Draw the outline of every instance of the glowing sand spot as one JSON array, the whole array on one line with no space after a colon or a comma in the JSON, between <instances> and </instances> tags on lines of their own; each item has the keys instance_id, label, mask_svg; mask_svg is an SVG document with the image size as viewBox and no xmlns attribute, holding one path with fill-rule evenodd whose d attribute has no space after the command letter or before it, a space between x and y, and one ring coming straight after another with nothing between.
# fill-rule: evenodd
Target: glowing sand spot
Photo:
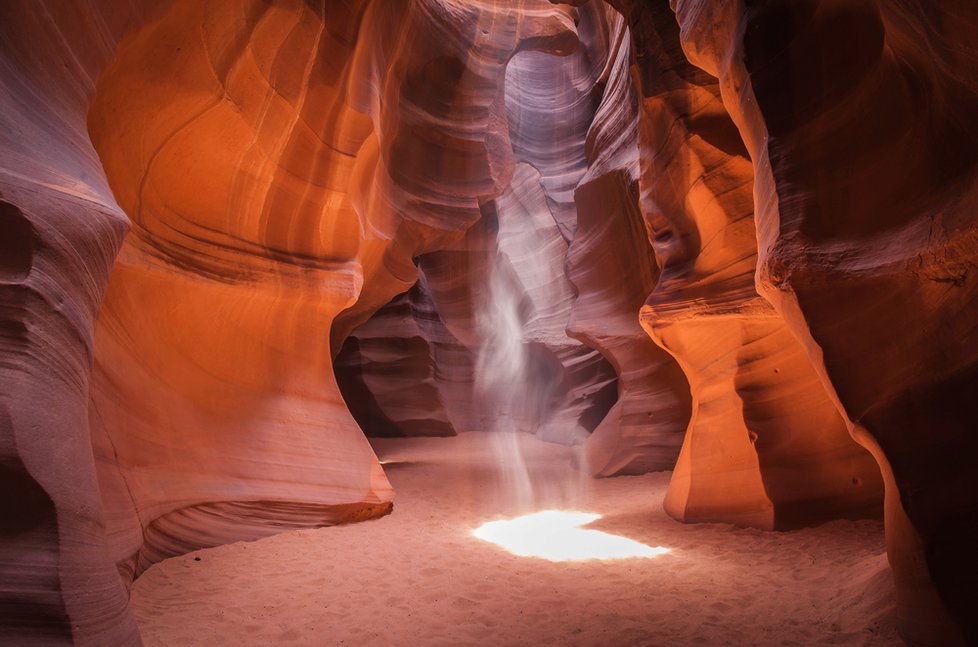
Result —
<instances>
[{"instance_id":1,"label":"glowing sand spot","mask_svg":"<svg viewBox=\"0 0 978 647\"><path fill-rule=\"evenodd\" d=\"M547 510L507 520L487 522L472 532L479 539L496 544L516 555L527 557L539 557L552 561L573 561L593 559L614 559L636 557L655 557L669 552L668 548L652 547L624 537L579 527L602 518L599 514L574 511Z\"/></svg>"}]
</instances>

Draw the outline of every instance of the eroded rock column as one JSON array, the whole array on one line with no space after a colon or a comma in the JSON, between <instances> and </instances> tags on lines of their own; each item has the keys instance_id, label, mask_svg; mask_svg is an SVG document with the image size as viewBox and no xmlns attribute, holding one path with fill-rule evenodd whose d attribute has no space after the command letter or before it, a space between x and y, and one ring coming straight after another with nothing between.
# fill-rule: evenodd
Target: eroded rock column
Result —
<instances>
[{"instance_id":1,"label":"eroded rock column","mask_svg":"<svg viewBox=\"0 0 978 647\"><path fill-rule=\"evenodd\" d=\"M622 3L635 39L636 75L642 94L640 137L642 205L652 243L663 272L642 310L642 322L654 339L676 357L688 377L693 398L692 420L665 500L666 510L683 521L725 521L771 529L796 527L838 517L871 514L878 503L881 487L879 473L869 454L853 442L803 350L778 313L753 289L756 254L752 193L752 168L743 144L721 101L717 82L688 63L681 49L675 17L666 7Z\"/></svg>"},{"instance_id":2,"label":"eroded rock column","mask_svg":"<svg viewBox=\"0 0 978 647\"><path fill-rule=\"evenodd\" d=\"M124 572L137 573L159 559L198 547L265 535L287 528L338 522L377 515L389 509L393 493L366 440L343 405L331 373L327 330L332 318L356 299L361 279L357 256L361 236L359 219L346 198L346 184L361 146L372 130L371 120L347 107L344 68L355 42L358 14L324 17L303 3L182 2L122 43L112 64L101 77L88 124L116 196L135 223L116 264L98 325L91 411L95 447L109 518L110 542Z\"/></svg>"},{"instance_id":3,"label":"eroded rock column","mask_svg":"<svg viewBox=\"0 0 978 647\"><path fill-rule=\"evenodd\" d=\"M729 2L718 12L710 2L675 1L685 51L694 63L720 79L724 104L739 128L753 161L758 242L758 285L801 343L856 439L875 454L887 486L886 517L888 550L897 585L899 630L910 644L933 645L978 642L973 590L978 571L976 555L978 483L970 459L978 453L974 431L977 348L974 202L978 135L972 116L978 106L978 62L969 43L978 25L978 13L970 3L792 2L751 3Z\"/></svg>"}]
</instances>

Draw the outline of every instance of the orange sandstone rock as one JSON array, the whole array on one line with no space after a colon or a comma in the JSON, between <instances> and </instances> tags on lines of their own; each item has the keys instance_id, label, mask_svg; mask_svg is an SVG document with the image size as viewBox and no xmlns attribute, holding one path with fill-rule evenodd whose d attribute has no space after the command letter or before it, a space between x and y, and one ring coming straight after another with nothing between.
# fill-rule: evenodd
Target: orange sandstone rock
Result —
<instances>
[{"instance_id":1,"label":"orange sandstone rock","mask_svg":"<svg viewBox=\"0 0 978 647\"><path fill-rule=\"evenodd\" d=\"M480 316L497 270L519 298L520 340L531 355L538 408L522 412L551 440L585 440L585 469L602 476L676 467L665 506L678 519L731 521L768 528L792 527L872 510L885 480L888 545L899 592L901 632L914 645L978 641L970 594L976 576L973 399L976 353L974 186L978 66L970 46L978 15L964 0L940 3L819 0L757 3L672 0L673 7L622 0L556 3L539 0L417 0L393 2L266 0L9 2L0 5L0 486L8 495L0 510L0 642L15 644L139 645L125 588L150 563L192 548L384 514L394 494L337 384L332 362L362 389L355 396L399 432L473 430L492 415L493 388L479 383L479 354L495 333Z\"/></svg>"},{"instance_id":2,"label":"orange sandstone rock","mask_svg":"<svg viewBox=\"0 0 978 647\"><path fill-rule=\"evenodd\" d=\"M719 13L708 3L684 0L673 3L682 29L682 46L692 62L720 79L723 101L750 152L755 178L754 196L758 239L758 286L802 345L855 439L872 452L881 467L886 487L887 544L897 586L899 630L915 646L978 643L973 588L978 566L973 549L978 535L975 512L978 483L967 458L976 455L974 396L978 345L974 344L975 298L975 173L978 136L972 116L978 106L978 62L970 45L978 20L972 3L878 2L728 3Z\"/></svg>"},{"instance_id":3,"label":"orange sandstone rock","mask_svg":"<svg viewBox=\"0 0 978 647\"><path fill-rule=\"evenodd\" d=\"M853 442L803 350L778 314L753 288L757 254L752 203L752 169L741 140L720 99L716 81L686 61L679 43L679 29L670 10L634 3L626 8L635 43L641 95L640 146L642 205L653 246L662 269L657 284L642 309L642 323L656 341L676 357L688 378L693 399L692 420L664 503L669 514L683 521L726 521L765 528L790 528L838 517L872 514L882 493L878 470L869 454Z\"/></svg>"}]
</instances>

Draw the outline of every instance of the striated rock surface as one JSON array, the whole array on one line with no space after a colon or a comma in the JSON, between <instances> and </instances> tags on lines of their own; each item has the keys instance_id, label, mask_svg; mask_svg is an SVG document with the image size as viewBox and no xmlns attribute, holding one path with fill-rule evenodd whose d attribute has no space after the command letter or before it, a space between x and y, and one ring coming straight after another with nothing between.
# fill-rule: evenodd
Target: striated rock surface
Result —
<instances>
[{"instance_id":1,"label":"striated rock surface","mask_svg":"<svg viewBox=\"0 0 978 647\"><path fill-rule=\"evenodd\" d=\"M620 56L622 20L602 3L596 3L573 14L580 44L570 51L520 51L506 65L503 97L512 168L511 180L497 195L482 200L482 219L458 241L441 250L417 257L438 316L460 346L450 344L452 355L441 352L447 363L438 363L437 372L454 384L453 394L445 399L449 415L471 430L513 425L559 442L580 442L597 425L616 398L616 375L601 354L567 334L576 295L565 268L569 244L578 225L573 193L588 168L585 141L600 100L612 47ZM504 354L512 354L513 370L493 375L490 363ZM380 400L379 392L389 390L378 377L370 397ZM368 325L382 335L383 325L364 324L353 335L368 334ZM392 331L388 343L392 346L403 343ZM389 375L393 367L377 367L378 371ZM468 89L463 78L458 93ZM340 357L345 366L352 358Z\"/></svg>"},{"instance_id":2,"label":"striated rock surface","mask_svg":"<svg viewBox=\"0 0 978 647\"><path fill-rule=\"evenodd\" d=\"M505 112L515 166L510 184L484 208L493 237L486 273L469 277L473 283L489 283L474 311L479 339L475 378L476 396L487 404L484 428L530 430L543 439L565 443L580 443L603 417L615 399L615 372L599 353L566 334L575 295L565 267L569 240L573 238L577 217L572 192L588 167L583 143L602 92L598 82L608 56L610 29L606 7L596 4L572 11L580 44L563 56L531 51L517 53L507 64L504 91Z\"/></svg>"},{"instance_id":3,"label":"striated rock surface","mask_svg":"<svg viewBox=\"0 0 978 647\"><path fill-rule=\"evenodd\" d=\"M538 48L561 53L576 43L571 14L542 1L513 7L442 2L378 3L210 2L35 4L4 4L2 182L4 391L0 426L4 484L19 494L3 532L3 638L17 643L138 644L138 634L126 607L125 583L155 560L190 548L379 514L389 509L392 492L372 452L339 396L330 367L330 322L351 305L334 338L415 281L414 254L446 245L480 217L478 196L499 192L512 169L501 94L505 64L515 51ZM126 227L132 221L95 326L96 313ZM471 91L452 100L448 95L461 77Z\"/></svg>"},{"instance_id":4,"label":"striated rock surface","mask_svg":"<svg viewBox=\"0 0 978 647\"><path fill-rule=\"evenodd\" d=\"M507 61L519 52L538 50L562 55L574 49L578 42L571 13L541 0L470 3L453 0L421 0L397 3L367 2L357 36L358 47L347 74L352 106L371 116L374 132L358 155L349 185L350 201L364 222L364 242L361 248L364 287L355 304L339 315L331 330L332 345L337 352L348 333L394 296L407 290L418 276L413 257L450 246L481 218L480 204L485 197L498 194L509 183L513 162L505 111L504 90Z\"/></svg>"},{"instance_id":5,"label":"striated rock surface","mask_svg":"<svg viewBox=\"0 0 978 647\"><path fill-rule=\"evenodd\" d=\"M101 74L88 125L117 199L134 223L114 268L98 324L91 408L93 442L107 514L110 547L124 574L138 574L155 561L196 547L261 536L287 528L334 523L381 514L389 509L393 493L370 447L344 405L331 374L328 331L331 319L356 299L361 279L358 257L361 225L345 193L358 151L373 129L369 118L350 109L342 71L352 56L358 15L332 15L330 30L315 9L300 3L181 2L121 43L113 63Z\"/></svg>"},{"instance_id":6,"label":"striated rock surface","mask_svg":"<svg viewBox=\"0 0 978 647\"><path fill-rule=\"evenodd\" d=\"M576 235L568 254L569 277L578 291L569 333L592 347L600 349L613 365L618 376L618 399L586 441L584 457L587 470L598 477L673 469L690 417L689 386L678 364L651 340L639 324L636 313L653 287L657 269L645 236L638 205L636 184L623 172L609 173L580 186L575 193L578 221Z\"/></svg>"},{"instance_id":7,"label":"striated rock surface","mask_svg":"<svg viewBox=\"0 0 978 647\"><path fill-rule=\"evenodd\" d=\"M575 445L583 441L612 405L617 390L614 369L595 351L568 336L566 330L573 301L572 287L567 278L564 263L569 248L548 206L540 174L527 163L518 164L511 186L493 204L498 225L497 246L490 270L488 299L477 313L481 341L476 368L476 393L488 403L486 429L510 427L535 433L543 439Z\"/></svg>"},{"instance_id":8,"label":"striated rock surface","mask_svg":"<svg viewBox=\"0 0 978 647\"><path fill-rule=\"evenodd\" d=\"M577 292L568 334L599 350L613 364L618 375L618 400L585 443L584 458L586 469L596 476L643 473L650 470L673 469L690 416L689 386L674 358L654 344L641 327L636 314L656 282L658 268L641 219L638 198L637 96L630 75L631 36L622 15L614 12L608 15L611 32L605 66L597 82L604 90L585 140L587 171L580 179L574 197L578 223L567 256L568 277Z\"/></svg>"},{"instance_id":9,"label":"striated rock surface","mask_svg":"<svg viewBox=\"0 0 978 647\"><path fill-rule=\"evenodd\" d=\"M514 425L560 442L584 442L585 469L600 477L676 467L665 506L675 518L786 528L872 511L885 481L888 549L898 587L901 632L914 645L978 643L971 589L978 573L973 393L976 386L975 188L978 61L970 44L978 14L965 0L706 2L491 0L323 1L283 0L7 1L0 15L0 489L0 644L139 645L138 631L127 606L127 586L153 562L183 551L298 528L369 518L390 511L394 493L363 434L443 434L490 427L504 409ZM520 350L519 382L484 379L485 357L504 348Z\"/></svg>"},{"instance_id":10,"label":"striated rock surface","mask_svg":"<svg viewBox=\"0 0 978 647\"><path fill-rule=\"evenodd\" d=\"M331 370L330 328L342 311L331 341L339 344L350 327L416 280L412 257L460 236L479 216L477 196L496 191L507 178L508 158L494 152L507 133L493 128L505 63L520 48L564 49L575 43L573 24L565 12L547 5L501 24L478 56L464 30L504 16L506 6L473 9L437 2L314 6L287 1L180 3L122 44L111 67L102 75L89 126L117 197L135 223L117 262L99 324L91 412L113 547L123 570L137 573L160 558L200 545L260 536L286 528L342 522L388 511L393 494L366 440L342 401Z\"/></svg>"},{"instance_id":11,"label":"striated rock surface","mask_svg":"<svg viewBox=\"0 0 978 647\"><path fill-rule=\"evenodd\" d=\"M642 208L662 274L642 309L642 323L656 341L676 357L688 378L693 399L691 423L664 502L669 514L684 521L726 521L765 528L790 528L839 517L872 514L882 493L879 473L870 455L853 442L803 350L777 313L754 289L754 272L757 258L751 195L752 171L745 149L720 100L718 82L688 63L680 48L678 27L669 8L635 3L626 10L635 42L642 99L640 126Z\"/></svg>"},{"instance_id":12,"label":"striated rock surface","mask_svg":"<svg viewBox=\"0 0 978 647\"><path fill-rule=\"evenodd\" d=\"M458 355L448 358L445 353L460 353L464 350L443 325L426 291L426 283L422 274L417 284L407 293L400 295L379 310L347 338L334 364L338 384L348 408L367 436L384 437L411 436L453 436L457 431L446 409L442 389L444 378L439 374L445 366L458 367L465 358L471 376L472 358Z\"/></svg>"},{"instance_id":13,"label":"striated rock surface","mask_svg":"<svg viewBox=\"0 0 978 647\"><path fill-rule=\"evenodd\" d=\"M95 321L112 264L129 222L114 199L86 133L85 114L94 91L94 79L111 55L117 37L135 25L138 3L116 6L75 3L10 1L0 5L0 369L0 643L7 645L139 645L138 630L127 605L127 594L111 556L105 552L104 514L96 479L87 415Z\"/></svg>"},{"instance_id":14,"label":"striated rock surface","mask_svg":"<svg viewBox=\"0 0 978 647\"><path fill-rule=\"evenodd\" d=\"M906 641L916 645L978 644L973 588L978 569L973 547L978 539L978 480L969 460L977 454L974 401L978 347L975 343L975 209L978 130L974 127L978 62L970 42L978 23L978 12L971 3L879 2L730 3L717 13L711 3L684 0L675 3L689 60L719 78L725 103L753 159L758 243L758 285L802 344L855 438L877 457L886 483L887 544L897 586L899 628Z\"/></svg>"}]
</instances>

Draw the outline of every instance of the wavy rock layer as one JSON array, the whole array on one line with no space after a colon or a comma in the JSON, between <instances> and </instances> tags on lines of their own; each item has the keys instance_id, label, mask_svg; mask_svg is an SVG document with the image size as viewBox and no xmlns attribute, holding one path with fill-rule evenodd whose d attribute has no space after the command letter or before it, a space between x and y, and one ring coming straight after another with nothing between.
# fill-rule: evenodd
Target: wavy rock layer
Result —
<instances>
[{"instance_id":1,"label":"wavy rock layer","mask_svg":"<svg viewBox=\"0 0 978 647\"><path fill-rule=\"evenodd\" d=\"M349 409L367 436L387 437L408 436L453 436L457 431L446 410L442 384L444 378L439 374L445 365L459 366L459 360L465 361L471 377L472 361L468 353L459 352L450 365L441 346L449 346L448 352L465 350L451 336L434 310L422 275L416 285L407 293L400 295L379 310L348 337L334 364L338 384Z\"/></svg>"},{"instance_id":2,"label":"wavy rock layer","mask_svg":"<svg viewBox=\"0 0 978 647\"><path fill-rule=\"evenodd\" d=\"M655 263L639 222L634 182L637 177L636 104L628 73L629 38L622 17L602 3L591 3L574 14L580 46L561 56L535 51L519 52L508 62L505 75L505 114L515 165L511 181L501 194L483 203L484 219L451 249L424 255L418 261L440 318L461 342L432 373L444 394L445 377L460 387L438 401L427 395L420 398L432 412L445 404L449 417L480 430L513 424L560 442L576 442L587 437L586 469L601 476L673 467L689 415L688 389L677 364L640 329L635 314L655 280ZM381 434L442 433L443 423L391 425L383 414L385 394L404 393L392 354L388 365L366 359L348 345L336 364L344 366L341 384L363 427ZM378 321L387 315L382 311L352 334L358 339L370 337L372 346L416 350L416 367L433 360L430 350L419 347L416 333ZM494 359L509 354L518 367L515 374L495 374Z\"/></svg>"},{"instance_id":3,"label":"wavy rock layer","mask_svg":"<svg viewBox=\"0 0 978 647\"><path fill-rule=\"evenodd\" d=\"M618 399L585 443L585 459L587 470L598 477L672 469L675 465L690 416L689 386L678 364L649 338L634 315L653 286L657 270L642 227L635 185L624 172L606 174L579 187L575 193L578 217L577 232L568 256L570 277L578 291L569 333L602 352L614 366L618 377Z\"/></svg>"},{"instance_id":4,"label":"wavy rock layer","mask_svg":"<svg viewBox=\"0 0 978 647\"><path fill-rule=\"evenodd\" d=\"M743 145L720 100L718 82L688 63L680 48L678 27L671 10L636 3L626 9L634 35L642 97L640 140L642 205L652 244L663 271L642 309L642 323L655 340L676 357L688 378L693 399L691 423L664 503L669 514L684 521L726 521L765 528L790 528L838 517L874 514L883 488L873 457L853 442L802 348L792 336L777 312L756 293L753 280L757 257L751 196L752 170Z\"/></svg>"},{"instance_id":5,"label":"wavy rock layer","mask_svg":"<svg viewBox=\"0 0 978 647\"><path fill-rule=\"evenodd\" d=\"M566 268L569 244L578 229L574 190L588 168L584 141L603 93L601 79L615 34L612 12L597 2L573 12L581 45L563 58L532 52L520 53L510 61L506 71L505 103L514 159L517 163L511 185L491 204L498 227L496 255L489 279L496 298L481 310L484 355L490 358L507 344L505 330L496 330L499 321L492 311L500 306L499 300L515 299L520 321L520 337L527 359L525 384L497 402L499 411L516 408L518 423L535 430L541 438L561 442L582 442L616 401L616 373L598 352L567 334L576 296ZM503 395L511 388L504 383L483 385Z\"/></svg>"},{"instance_id":6,"label":"wavy rock layer","mask_svg":"<svg viewBox=\"0 0 978 647\"><path fill-rule=\"evenodd\" d=\"M0 4L0 471L0 640L12 644L139 645L125 587L150 563L191 548L384 514L394 494L337 386L331 361L360 389L349 407L403 434L485 428L498 414L479 374L495 332L484 317L496 276L517 301L518 343L531 359L534 408L520 414L550 439L585 441L586 468L599 476L671 467L690 417L666 505L682 520L722 520L779 529L867 511L879 494L878 462L885 481L888 543L899 592L901 632L914 644L978 643L971 591L978 576L974 412L978 360L975 232L978 62L970 45L978 14L967 2L788 0L757 3L674 0L675 15L662 3L613 1L626 20L596 0L562 7L542 0L366 2L282 0L8 2Z\"/></svg>"},{"instance_id":7,"label":"wavy rock layer","mask_svg":"<svg viewBox=\"0 0 978 647\"><path fill-rule=\"evenodd\" d=\"M685 50L693 62L720 79L724 103L736 123L753 159L758 242L758 285L800 341L856 440L871 450L882 468L887 490L886 513L888 550L897 585L899 630L908 642L921 645L978 644L973 588L978 573L977 540L978 478L967 457L978 455L973 395L978 387L976 248L975 208L978 135L973 116L978 105L978 61L969 42L978 26L978 12L971 3L879 2L773 2L750 8L734 1L717 13L711 3L686 0L675 3Z\"/></svg>"},{"instance_id":8,"label":"wavy rock layer","mask_svg":"<svg viewBox=\"0 0 978 647\"><path fill-rule=\"evenodd\" d=\"M330 372L329 324L354 303L337 334L415 282L412 255L446 245L480 217L478 197L500 192L512 167L501 92L505 62L519 50L569 51L576 40L570 13L545 3L519 3L526 12L514 12L509 4L381 3L226 2L214 1L115 6L111 3L6 3L3 8L2 208L4 385L2 431L3 478L29 510L11 508L2 553L5 643L139 644L122 585L153 561L188 548L379 514L389 509L392 493L369 446L344 406ZM115 267L95 333L95 316L127 223L133 222ZM452 99L449 90L460 77L476 92Z\"/></svg>"},{"instance_id":9,"label":"wavy rock layer","mask_svg":"<svg viewBox=\"0 0 978 647\"><path fill-rule=\"evenodd\" d=\"M109 538L122 570L136 574L163 557L204 545L255 537L285 528L340 522L389 510L392 492L371 449L343 405L329 369L328 327L333 317L355 300L361 278L357 255L361 227L346 195L346 179L373 127L368 117L350 110L342 70L352 57L357 15L338 16L330 31L312 9L298 3L181 2L122 43L111 66L102 74L88 122L116 197L134 222L112 274L98 326L91 410L94 448L106 501Z\"/></svg>"},{"instance_id":10,"label":"wavy rock layer","mask_svg":"<svg viewBox=\"0 0 978 647\"><path fill-rule=\"evenodd\" d=\"M496 23L495 38L474 49L467 30L502 19L506 6L466 7L430 2L349 6L339 3L318 10L303 2L182 2L122 44L113 65L102 75L89 126L117 197L135 223L117 263L100 320L92 401L95 447L109 511L109 531L123 568L137 573L159 558L200 545L258 536L284 528L337 523L388 511L392 493L370 448L341 399L330 369L330 326L345 311L333 337L404 289L418 276L410 258L457 236L480 215L476 196L498 191L510 160L493 152L507 134L492 127L505 62L522 47L561 50L574 44L573 24L563 11L548 6ZM472 93L450 93L461 78Z\"/></svg>"},{"instance_id":11,"label":"wavy rock layer","mask_svg":"<svg viewBox=\"0 0 978 647\"><path fill-rule=\"evenodd\" d=\"M568 333L601 353L614 365L618 378L618 400L586 442L584 456L585 467L596 476L635 474L674 467L690 416L689 385L675 360L649 339L635 316L657 280L659 271L642 222L638 198L639 161L637 136L638 101L630 74L631 36L621 13L608 17L611 30L607 60L597 82L604 90L585 139L585 152L589 164L574 193L578 224L567 257L568 276L577 293Z\"/></svg>"},{"instance_id":12,"label":"wavy rock layer","mask_svg":"<svg viewBox=\"0 0 978 647\"><path fill-rule=\"evenodd\" d=\"M127 594L105 545L104 520L92 452L87 415L95 321L111 268L128 225L126 215L116 204L86 133L85 115L94 91L94 79L110 57L118 37L136 24L135 2L123 7L90 3L10 2L0 6L0 239L0 492L0 643L14 645L139 645L138 630L127 605Z\"/></svg>"}]
</instances>

